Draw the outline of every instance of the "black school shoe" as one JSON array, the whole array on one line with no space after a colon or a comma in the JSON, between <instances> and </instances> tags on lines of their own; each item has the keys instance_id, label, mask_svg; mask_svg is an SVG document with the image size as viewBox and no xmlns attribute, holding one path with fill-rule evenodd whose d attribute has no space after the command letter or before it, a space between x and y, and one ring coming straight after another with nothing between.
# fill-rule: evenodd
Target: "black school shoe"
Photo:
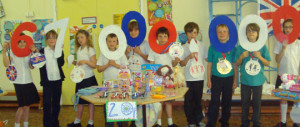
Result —
<instances>
[{"instance_id":1,"label":"black school shoe","mask_svg":"<svg viewBox=\"0 0 300 127\"><path fill-rule=\"evenodd\" d=\"M173 125L168 125L168 127L179 127L175 124L171 124Z\"/></svg>"},{"instance_id":2,"label":"black school shoe","mask_svg":"<svg viewBox=\"0 0 300 127\"><path fill-rule=\"evenodd\" d=\"M94 125L88 124L87 127L94 127Z\"/></svg>"},{"instance_id":3,"label":"black school shoe","mask_svg":"<svg viewBox=\"0 0 300 127\"><path fill-rule=\"evenodd\" d=\"M279 123L275 126L273 127L286 127L286 123L281 122Z\"/></svg>"},{"instance_id":4,"label":"black school shoe","mask_svg":"<svg viewBox=\"0 0 300 127\"><path fill-rule=\"evenodd\" d=\"M295 123L293 123L293 127L299 127L299 124Z\"/></svg>"},{"instance_id":5,"label":"black school shoe","mask_svg":"<svg viewBox=\"0 0 300 127\"><path fill-rule=\"evenodd\" d=\"M158 124L156 124L152 127L162 127Z\"/></svg>"},{"instance_id":6,"label":"black school shoe","mask_svg":"<svg viewBox=\"0 0 300 127\"><path fill-rule=\"evenodd\" d=\"M81 127L81 123L74 124L74 122L73 122L69 124L67 124L67 127Z\"/></svg>"}]
</instances>

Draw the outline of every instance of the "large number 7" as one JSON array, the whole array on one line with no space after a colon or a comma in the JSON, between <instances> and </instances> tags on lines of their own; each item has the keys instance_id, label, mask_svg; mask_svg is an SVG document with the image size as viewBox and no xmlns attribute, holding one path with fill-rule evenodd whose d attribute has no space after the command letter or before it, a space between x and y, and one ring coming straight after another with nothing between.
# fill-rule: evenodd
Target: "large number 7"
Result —
<instances>
[{"instance_id":1,"label":"large number 7","mask_svg":"<svg viewBox=\"0 0 300 127\"><path fill-rule=\"evenodd\" d=\"M21 24L16 28L16 29L13 34L11 41L11 47L13 54L19 57L23 57L27 56L31 53L30 46L33 45L33 41L32 38L26 35L20 35L23 31L27 31L26 30L31 32L35 32L37 28L35 24L30 22L26 22ZM24 40L26 43L26 47L23 49L22 49L18 47L18 43L20 40Z\"/></svg>"},{"instance_id":2,"label":"large number 7","mask_svg":"<svg viewBox=\"0 0 300 127\"><path fill-rule=\"evenodd\" d=\"M47 25L44 30L45 32L46 33L51 30L53 29L57 29L59 28L60 30L57 40L55 48L54 53L55 58L59 58L62 54L62 48L64 41L65 34L69 20L69 18L65 18L65 19L60 20L53 23Z\"/></svg>"}]
</instances>

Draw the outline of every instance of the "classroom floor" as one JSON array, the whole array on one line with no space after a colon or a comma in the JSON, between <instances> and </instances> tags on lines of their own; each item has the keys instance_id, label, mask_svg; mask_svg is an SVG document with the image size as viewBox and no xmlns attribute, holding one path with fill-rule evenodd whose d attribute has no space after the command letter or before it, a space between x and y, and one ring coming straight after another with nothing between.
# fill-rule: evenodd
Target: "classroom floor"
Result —
<instances>
[{"instance_id":1,"label":"classroom floor","mask_svg":"<svg viewBox=\"0 0 300 127\"><path fill-rule=\"evenodd\" d=\"M73 108L73 106L62 106L59 118L61 127L66 127L67 124L73 121L76 115L76 113ZM280 120L280 116L278 112L279 107L273 111L269 111L274 113L265 113L261 115L261 119L262 127L272 127ZM173 122L177 124L179 127L183 127L187 124L186 119L182 105L175 105L173 108ZM0 119L1 121L6 120L8 120L8 125L4 127L13 127L14 123L15 113L17 109L15 108L1 108L0 106ZM42 127L42 122L43 115L42 110L38 110L37 108L31 108L30 115L30 119L29 123L30 127ZM95 111L95 127L104 127L103 108L102 106L96 106ZM232 111L238 113L232 113L231 117L229 122L231 127L239 127L241 123L240 124L241 118L241 114L236 111ZM85 107L84 113L82 121L82 126L84 127L87 125L88 119L88 107ZM165 113L163 113L163 118L162 123L164 127L167 125L167 122ZM287 126L290 127L293 125L288 113L287 122ZM262 110L267 110L271 108L266 107L262 107ZM204 118L203 122L206 123L208 119ZM238 110L233 107L232 109L234 110ZM220 125L218 122L217 126L219 127Z\"/></svg>"}]
</instances>

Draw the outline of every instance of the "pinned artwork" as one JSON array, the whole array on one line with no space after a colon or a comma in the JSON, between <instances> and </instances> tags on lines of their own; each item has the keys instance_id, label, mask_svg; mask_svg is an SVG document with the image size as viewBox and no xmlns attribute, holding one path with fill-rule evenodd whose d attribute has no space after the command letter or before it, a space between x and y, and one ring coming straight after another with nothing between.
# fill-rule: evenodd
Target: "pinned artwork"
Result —
<instances>
[{"instance_id":1,"label":"pinned artwork","mask_svg":"<svg viewBox=\"0 0 300 127\"><path fill-rule=\"evenodd\" d=\"M78 83L82 81L85 75L85 73L83 69L79 66L74 66L73 70L71 72L70 77L73 82Z\"/></svg>"},{"instance_id":2,"label":"pinned artwork","mask_svg":"<svg viewBox=\"0 0 300 127\"><path fill-rule=\"evenodd\" d=\"M15 30L22 22L21 20L14 20L10 21L6 21L2 24L4 24L3 27L4 31L3 36L4 37L3 42L10 42L13 34Z\"/></svg>"},{"instance_id":3,"label":"pinned artwork","mask_svg":"<svg viewBox=\"0 0 300 127\"><path fill-rule=\"evenodd\" d=\"M150 26L153 25L162 20L165 20L172 21L172 0L147 0L148 14L148 21Z\"/></svg>"},{"instance_id":4,"label":"pinned artwork","mask_svg":"<svg viewBox=\"0 0 300 127\"><path fill-rule=\"evenodd\" d=\"M45 26L44 32L47 33L49 31L55 29L53 30L60 29L57 39L57 42L55 46L54 54L55 58L59 58L62 54L63 45L64 41L65 34L69 20L69 18L67 18L59 20L47 25L48 26Z\"/></svg>"},{"instance_id":5,"label":"pinned artwork","mask_svg":"<svg viewBox=\"0 0 300 127\"><path fill-rule=\"evenodd\" d=\"M0 18L4 17L5 15L4 7L3 6L2 1L0 1Z\"/></svg>"},{"instance_id":6,"label":"pinned artwork","mask_svg":"<svg viewBox=\"0 0 300 127\"><path fill-rule=\"evenodd\" d=\"M44 66L46 62L46 60L45 55L37 52L38 53L33 53L31 56L30 61L31 65L35 67L36 68L40 68Z\"/></svg>"},{"instance_id":7,"label":"pinned artwork","mask_svg":"<svg viewBox=\"0 0 300 127\"><path fill-rule=\"evenodd\" d=\"M45 47L46 47L45 41L45 37L46 33L44 31L45 26L53 22L53 19L35 19L31 21L36 25L37 29L35 33L34 31L32 36L34 41L34 43L35 47L40 50Z\"/></svg>"},{"instance_id":8,"label":"pinned artwork","mask_svg":"<svg viewBox=\"0 0 300 127\"><path fill-rule=\"evenodd\" d=\"M188 37L186 35L184 31L177 31L177 38L178 36L177 40L180 42L181 42L182 45L186 43L188 41ZM199 32L196 38L196 40L202 41L203 40L203 36L201 30L199 30Z\"/></svg>"},{"instance_id":9,"label":"pinned artwork","mask_svg":"<svg viewBox=\"0 0 300 127\"><path fill-rule=\"evenodd\" d=\"M89 34L92 35L92 25L84 25L82 26L73 26L69 28L70 36L70 51L72 55L75 55L76 54L75 49L75 37L78 30L83 29L87 31L88 31Z\"/></svg>"}]
</instances>

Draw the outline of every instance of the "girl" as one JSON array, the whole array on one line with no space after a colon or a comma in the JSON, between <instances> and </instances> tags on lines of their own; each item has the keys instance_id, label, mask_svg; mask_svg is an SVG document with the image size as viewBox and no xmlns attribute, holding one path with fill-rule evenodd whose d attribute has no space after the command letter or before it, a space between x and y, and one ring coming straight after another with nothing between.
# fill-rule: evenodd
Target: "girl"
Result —
<instances>
[{"instance_id":1,"label":"girl","mask_svg":"<svg viewBox=\"0 0 300 127\"><path fill-rule=\"evenodd\" d=\"M54 57L54 51L58 34L53 30L52 30L47 33L45 38L47 46L39 51L44 54L46 59L46 65L41 68L40 67L41 86L43 86L43 114L44 112L43 123L44 127L59 127L59 123L58 118L60 110L60 101L62 90L62 81L64 81L65 76L62 70L62 66L63 66L65 62L64 59L64 55L63 51L61 57L57 58Z\"/></svg>"},{"instance_id":2,"label":"girl","mask_svg":"<svg viewBox=\"0 0 300 127\"><path fill-rule=\"evenodd\" d=\"M86 30L79 30L76 34L75 43L75 47L77 51L77 65L82 67L85 71L85 75L83 80L79 83L76 83L76 92L80 89L96 85L97 86L98 84L95 77L93 70L94 69L96 68L96 59L95 50L92 43L91 38L89 34ZM81 99L79 101L77 115L74 122L69 124L68 123L68 127L74 127L81 126L81 125L80 121L82 116L83 110L83 104L89 104L89 121L87 127L94 127L94 121L93 123L94 115L94 105L85 101Z\"/></svg>"},{"instance_id":3,"label":"girl","mask_svg":"<svg viewBox=\"0 0 300 127\"><path fill-rule=\"evenodd\" d=\"M29 114L30 106L31 104L38 103L40 99L36 88L34 84L33 83L31 74L30 69L33 69L33 67L30 63L30 55L25 57L20 57L16 56L11 52L9 52L10 56L9 58L6 54L7 47L8 49L9 47L9 43L4 43L3 48L3 63L5 67L9 67L10 60L16 69L18 73L18 76L15 81L13 81L14 86L16 93L18 104L18 109L16 113L15 123L15 127L20 127L20 123L22 115L24 115L24 127L28 127ZM26 43L23 39L18 42L18 47L23 50L26 46ZM33 44L32 46L30 46L31 51L37 51L37 50ZM21 36L25 34L21 33L20 36Z\"/></svg>"}]
</instances>

